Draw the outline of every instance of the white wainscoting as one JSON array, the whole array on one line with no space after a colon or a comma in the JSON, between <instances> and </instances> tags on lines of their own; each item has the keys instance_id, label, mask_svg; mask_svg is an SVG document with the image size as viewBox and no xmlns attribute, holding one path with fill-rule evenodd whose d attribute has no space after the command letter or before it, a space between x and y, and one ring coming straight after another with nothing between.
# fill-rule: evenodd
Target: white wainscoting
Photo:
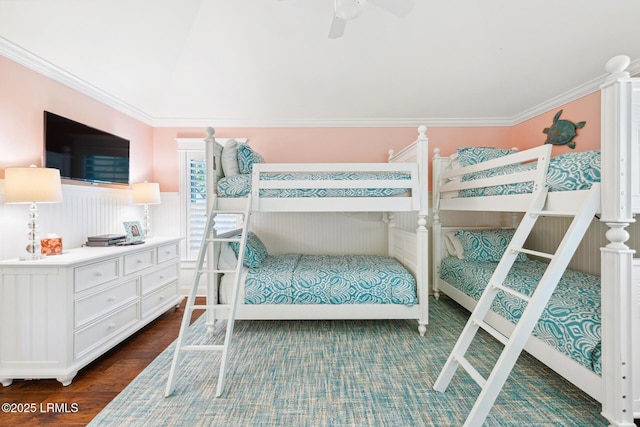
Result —
<instances>
[{"instance_id":1,"label":"white wainscoting","mask_svg":"<svg viewBox=\"0 0 640 427\"><path fill-rule=\"evenodd\" d=\"M262 240L270 253L276 254L291 253L320 254L387 254L387 229L381 214L355 213L262 213L258 212L252 214L250 227Z\"/></svg>"}]
</instances>

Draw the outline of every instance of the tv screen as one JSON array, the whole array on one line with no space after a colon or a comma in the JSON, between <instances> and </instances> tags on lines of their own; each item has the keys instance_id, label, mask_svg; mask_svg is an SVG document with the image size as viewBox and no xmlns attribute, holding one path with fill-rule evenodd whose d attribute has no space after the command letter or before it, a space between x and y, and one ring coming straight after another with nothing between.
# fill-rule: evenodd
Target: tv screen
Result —
<instances>
[{"instance_id":1,"label":"tv screen","mask_svg":"<svg viewBox=\"0 0 640 427\"><path fill-rule=\"evenodd\" d=\"M129 151L130 141L125 139L71 120L47 111L44 111L45 167L59 169L62 178L86 181L94 183L129 184Z\"/></svg>"}]
</instances>

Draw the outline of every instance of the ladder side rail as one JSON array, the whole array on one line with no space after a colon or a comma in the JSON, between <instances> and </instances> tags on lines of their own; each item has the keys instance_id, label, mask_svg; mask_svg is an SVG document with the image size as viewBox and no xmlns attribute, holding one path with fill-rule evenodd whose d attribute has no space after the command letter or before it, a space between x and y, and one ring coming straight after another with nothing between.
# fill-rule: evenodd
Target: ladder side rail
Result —
<instances>
[{"instance_id":1,"label":"ladder side rail","mask_svg":"<svg viewBox=\"0 0 640 427\"><path fill-rule=\"evenodd\" d=\"M248 195L246 208L244 214L242 226L242 233L238 251L235 273L235 278L230 310L229 313L221 360L217 387L216 392L216 397L220 397L223 392L226 379L226 367L228 362L229 352L231 348L236 314L239 296L239 290L242 282L241 278L246 249L246 245L249 229L249 223L251 211L251 195Z\"/></svg>"}]
</instances>

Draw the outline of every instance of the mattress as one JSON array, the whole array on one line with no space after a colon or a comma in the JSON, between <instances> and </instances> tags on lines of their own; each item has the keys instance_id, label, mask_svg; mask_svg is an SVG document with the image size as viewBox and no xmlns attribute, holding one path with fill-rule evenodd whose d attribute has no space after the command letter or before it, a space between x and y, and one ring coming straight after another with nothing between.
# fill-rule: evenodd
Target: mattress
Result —
<instances>
[{"instance_id":1,"label":"mattress","mask_svg":"<svg viewBox=\"0 0 640 427\"><path fill-rule=\"evenodd\" d=\"M589 189L593 183L600 182L601 170L600 172L601 158L599 149L585 152L567 153L550 159L546 181L549 191L569 191ZM462 190L458 192L458 197L472 197L530 193L533 189L533 182L524 182L522 183L508 184ZM528 171L536 167L536 162L505 166L474 173L464 175L461 181L471 181L478 179L499 176Z\"/></svg>"},{"instance_id":2,"label":"mattress","mask_svg":"<svg viewBox=\"0 0 640 427\"><path fill-rule=\"evenodd\" d=\"M409 306L418 304L416 282L412 274L393 257L374 255L314 255L286 254L284 255L268 255L259 267L244 269L242 280L244 284L241 288L240 300L245 304L398 304ZM233 275L224 275L220 290L220 303L229 303L234 279Z\"/></svg>"},{"instance_id":3,"label":"mattress","mask_svg":"<svg viewBox=\"0 0 640 427\"><path fill-rule=\"evenodd\" d=\"M600 278L568 269L564 274L533 331L534 336L595 372L601 375L601 308ZM474 299L478 300L492 275L497 263L493 262L470 262L453 257L447 257L441 262L440 276L445 281ZM515 262L504 284L530 297L548 265L534 259L521 262ZM512 295L499 291L492 307L493 311L514 323L521 317L527 303Z\"/></svg>"},{"instance_id":4,"label":"mattress","mask_svg":"<svg viewBox=\"0 0 640 427\"><path fill-rule=\"evenodd\" d=\"M260 180L311 181L335 180L346 181L369 180L407 180L407 188L334 188L324 189L320 188L304 189L260 189L260 197L284 198L289 197L384 197L400 195L409 192L411 174L399 172L335 172L313 173L261 173ZM247 195L251 192L252 174L240 174L220 179L218 183L218 196L223 197L242 197Z\"/></svg>"}]
</instances>

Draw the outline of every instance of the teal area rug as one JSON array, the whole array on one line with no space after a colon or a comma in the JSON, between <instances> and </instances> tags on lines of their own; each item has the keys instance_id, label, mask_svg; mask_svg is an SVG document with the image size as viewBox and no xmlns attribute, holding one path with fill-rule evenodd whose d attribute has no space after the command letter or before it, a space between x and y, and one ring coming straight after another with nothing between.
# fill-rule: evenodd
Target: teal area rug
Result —
<instances>
[{"instance_id":1,"label":"teal area rug","mask_svg":"<svg viewBox=\"0 0 640 427\"><path fill-rule=\"evenodd\" d=\"M446 297L430 301L430 321L426 335L420 338L415 321L397 320L350 321L237 321L224 395L215 399L219 355L193 351L183 357L181 374L174 395L165 399L164 393L174 346L170 346L151 364L91 422L89 426L263 426L267 427L302 426L455 426L463 424L480 390L464 370L459 369L445 393L435 392L432 387L468 316L466 311ZM606 420L599 415L602 406L527 354L523 353L489 415L486 426L606 426ZM471 347L469 359L485 378L503 347L483 332ZM194 325L191 339L203 342L222 340L223 332L208 340L203 315ZM224 324L215 327L222 332Z\"/></svg>"}]
</instances>

